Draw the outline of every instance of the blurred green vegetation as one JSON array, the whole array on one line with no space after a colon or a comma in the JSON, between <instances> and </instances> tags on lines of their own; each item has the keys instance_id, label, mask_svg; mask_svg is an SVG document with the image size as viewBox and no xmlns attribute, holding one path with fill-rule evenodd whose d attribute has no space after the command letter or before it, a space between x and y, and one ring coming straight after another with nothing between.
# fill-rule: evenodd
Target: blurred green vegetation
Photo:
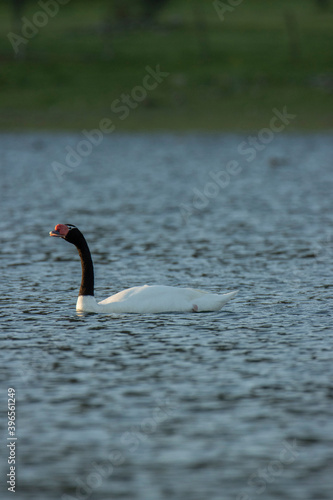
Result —
<instances>
[{"instance_id":1,"label":"blurred green vegetation","mask_svg":"<svg viewBox=\"0 0 333 500\"><path fill-rule=\"evenodd\" d=\"M67 4L59 6L59 11L26 43L19 44L24 50L17 57L8 38L9 31L21 36L22 23L14 25L9 2L0 4L0 56L1 62L0 85L0 127L4 130L45 129L72 129L95 128L103 117L112 119L117 130L228 130L235 131L254 130L267 125L272 114L272 108L286 108L298 117L287 128L291 130L327 130L333 127L333 7L321 11L312 0L244 0L224 14L224 20L220 19L212 1L196 0L172 0L164 3L154 19L143 18L134 8L135 2L69 0ZM154 68L159 64L162 71L170 73L123 121L110 110L111 103L142 83L148 65ZM43 11L37 1L29 1L21 14L32 22L37 11Z\"/></svg>"}]
</instances>

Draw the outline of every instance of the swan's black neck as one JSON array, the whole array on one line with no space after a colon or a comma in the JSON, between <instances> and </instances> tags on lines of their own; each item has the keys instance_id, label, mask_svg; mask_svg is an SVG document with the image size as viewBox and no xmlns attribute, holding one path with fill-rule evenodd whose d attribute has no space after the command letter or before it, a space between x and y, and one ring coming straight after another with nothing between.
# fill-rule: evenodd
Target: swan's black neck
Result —
<instances>
[{"instance_id":1,"label":"swan's black neck","mask_svg":"<svg viewBox=\"0 0 333 500\"><path fill-rule=\"evenodd\" d=\"M93 264L90 251L87 243L82 233L76 228L71 230L68 234L65 239L76 246L81 260L82 272L82 277L79 295L87 296L94 296L94 275Z\"/></svg>"}]
</instances>

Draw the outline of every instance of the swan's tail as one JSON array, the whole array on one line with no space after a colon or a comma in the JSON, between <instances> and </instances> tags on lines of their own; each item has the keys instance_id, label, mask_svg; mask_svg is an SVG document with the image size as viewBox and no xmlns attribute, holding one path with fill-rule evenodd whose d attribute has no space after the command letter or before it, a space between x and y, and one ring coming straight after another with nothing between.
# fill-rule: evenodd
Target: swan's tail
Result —
<instances>
[{"instance_id":1,"label":"swan's tail","mask_svg":"<svg viewBox=\"0 0 333 500\"><path fill-rule=\"evenodd\" d=\"M219 311L223 306L223 305L236 295L239 291L234 291L222 295L206 293L196 300L197 309L194 310L197 312Z\"/></svg>"}]
</instances>

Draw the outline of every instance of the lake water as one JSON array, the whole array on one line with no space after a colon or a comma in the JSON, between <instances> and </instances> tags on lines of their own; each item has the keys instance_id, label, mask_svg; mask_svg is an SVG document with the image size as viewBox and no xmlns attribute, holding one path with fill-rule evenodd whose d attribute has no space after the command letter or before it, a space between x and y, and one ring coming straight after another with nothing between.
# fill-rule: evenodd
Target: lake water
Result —
<instances>
[{"instance_id":1,"label":"lake water","mask_svg":"<svg viewBox=\"0 0 333 500\"><path fill-rule=\"evenodd\" d=\"M252 155L243 153L249 138L243 135L113 134L94 147L84 149L82 134L1 134L1 185L0 256L1 276L1 348L0 355L1 395L1 498L12 498L5 482L8 471L7 388L16 390L16 497L20 500L111 500L253 500L331 500L333 488L333 338L332 315L333 281L333 142L330 135L278 135ZM190 287L223 293L237 289L240 293L219 312L202 314L80 315L74 310L82 272L75 247L47 235L58 222L78 225L89 242L95 264L96 296L100 300L125 288L146 283ZM71 168L60 174L70 148L78 149L87 156L72 158Z\"/></svg>"}]
</instances>

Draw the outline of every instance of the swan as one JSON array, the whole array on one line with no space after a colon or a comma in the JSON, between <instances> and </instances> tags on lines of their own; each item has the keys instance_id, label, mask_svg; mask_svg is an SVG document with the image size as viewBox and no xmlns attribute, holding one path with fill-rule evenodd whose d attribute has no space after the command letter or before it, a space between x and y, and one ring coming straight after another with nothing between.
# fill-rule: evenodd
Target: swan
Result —
<instances>
[{"instance_id":1,"label":"swan","mask_svg":"<svg viewBox=\"0 0 333 500\"><path fill-rule=\"evenodd\" d=\"M82 272L82 278L76 308L77 312L111 313L154 313L177 312L206 312L218 310L238 292L236 291L220 295L190 288L180 288L171 286L153 285L136 286L117 293L98 303L94 296L94 273L91 255L86 239L77 227L71 224L57 224L54 230L48 234L53 237L59 237L76 246L81 260Z\"/></svg>"}]
</instances>

